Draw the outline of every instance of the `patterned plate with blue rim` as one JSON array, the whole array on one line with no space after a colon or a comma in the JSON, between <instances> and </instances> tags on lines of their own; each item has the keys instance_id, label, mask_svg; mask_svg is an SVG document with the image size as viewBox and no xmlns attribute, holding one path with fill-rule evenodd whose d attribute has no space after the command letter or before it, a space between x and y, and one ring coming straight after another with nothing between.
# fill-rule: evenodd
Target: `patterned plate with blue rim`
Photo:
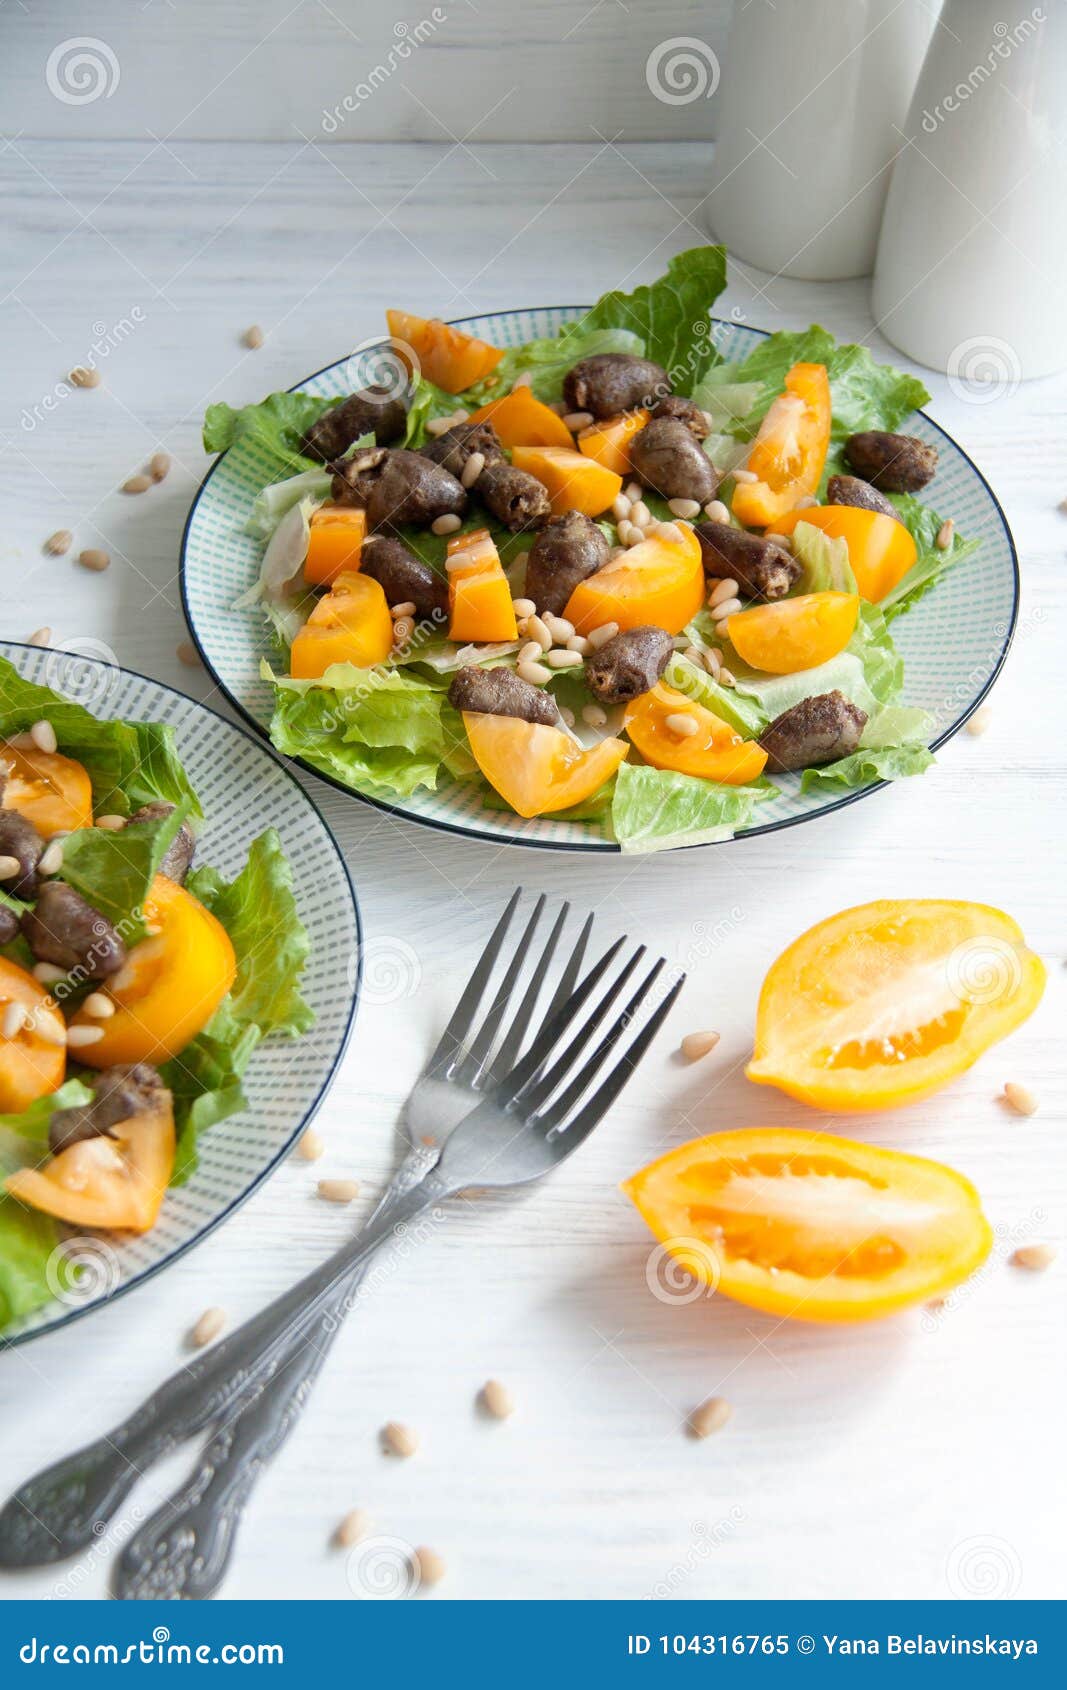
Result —
<instances>
[{"instance_id":1,"label":"patterned plate with blue rim","mask_svg":"<svg viewBox=\"0 0 1067 1690\"><path fill-rule=\"evenodd\" d=\"M316 1112L344 1052L356 1010L360 982L361 926L358 905L346 865L320 814L289 768L255 737L203 705L159 683L90 657L2 642L0 650L26 677L86 706L95 716L164 722L173 726L179 755L202 804L205 816L196 856L229 878L241 868L253 837L275 826L292 869L298 911L310 937L310 953L300 986L316 1017L315 1026L300 1039L268 1038L253 1055L243 1081L249 1107L201 1134L198 1167L190 1180L169 1190L156 1226L144 1236L98 1234L70 1240L62 1247L65 1260L80 1266L74 1289L63 1287L62 1263L57 1261L56 1299L4 1333L0 1343L15 1344L64 1324L132 1288L177 1259L230 1215L278 1166Z\"/></svg>"},{"instance_id":2,"label":"patterned plate with blue rim","mask_svg":"<svg viewBox=\"0 0 1067 1690\"><path fill-rule=\"evenodd\" d=\"M901 427L938 447L938 473L922 496L936 509L954 519L958 532L981 541L978 551L947 572L914 610L893 622L893 637L905 663L905 703L929 710L935 723L929 744L935 750L961 728L991 686L1006 655L1018 612L1019 583L1016 553L1003 511L981 473L963 450L923 412L917 412ZM262 548L244 532L252 501L274 471L257 447L243 441L222 456L205 479L189 514L182 546L183 597L189 626L209 670L232 703L261 731L268 734L273 702L271 685L260 678L261 658L274 658L264 620L256 607L236 609L236 603L258 577ZM447 781L434 792L422 791L392 804L364 798L382 809L430 826L490 841L547 848L607 852L619 849L600 825L545 818L526 819L485 806L477 788ZM779 794L757 806L758 824L738 834L738 838L764 833L833 811L880 788L880 781L839 798L801 793L799 774L777 778ZM555 307L497 313L458 321L457 326L500 346L517 346L532 338L552 336L587 307ZM353 360L346 357L294 385L311 393L342 397L353 390ZM713 318L715 341L725 360L745 358L764 337L764 332Z\"/></svg>"}]
</instances>

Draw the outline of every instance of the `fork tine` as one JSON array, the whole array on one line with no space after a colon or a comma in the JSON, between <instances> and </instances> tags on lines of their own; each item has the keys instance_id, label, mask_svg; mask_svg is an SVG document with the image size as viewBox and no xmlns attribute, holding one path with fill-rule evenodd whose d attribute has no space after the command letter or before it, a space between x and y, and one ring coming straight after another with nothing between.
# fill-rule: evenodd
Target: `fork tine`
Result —
<instances>
[{"instance_id":1,"label":"fork tine","mask_svg":"<svg viewBox=\"0 0 1067 1690\"><path fill-rule=\"evenodd\" d=\"M524 1114L531 1117L551 1095L572 1067L634 971L645 952L645 946L636 949L571 1042L552 1062L543 1064L544 1072L539 1072L519 1095L518 1102Z\"/></svg>"},{"instance_id":2,"label":"fork tine","mask_svg":"<svg viewBox=\"0 0 1067 1690\"><path fill-rule=\"evenodd\" d=\"M541 1126L550 1131L564 1121L578 1102L624 1031L630 1026L642 1003L665 965L665 960L661 956L643 979L620 1014L597 1046L588 1062L566 1087L557 1100L538 1116ZM579 1052L572 1045L560 1060L559 1069L565 1071L570 1068L572 1056ZM549 1093L550 1087L542 1092L546 1098ZM536 1109L542 1098L532 1105Z\"/></svg>"},{"instance_id":3,"label":"fork tine","mask_svg":"<svg viewBox=\"0 0 1067 1690\"><path fill-rule=\"evenodd\" d=\"M526 992L501 1044L493 1058L486 1076L486 1083L493 1083L496 1077L507 1074L514 1064L519 1054L538 999L547 979L559 940L570 912L570 902L563 902L539 961L536 965ZM546 1019L550 1019L556 1010L558 996L572 964L568 963L568 968L548 1009ZM585 924L587 933L592 918Z\"/></svg>"},{"instance_id":4,"label":"fork tine","mask_svg":"<svg viewBox=\"0 0 1067 1690\"><path fill-rule=\"evenodd\" d=\"M543 892L537 901L483 1022L476 1035L464 1045L464 1053L452 1078L459 1083L475 1084L478 1075L486 1063L497 1037L502 1019L509 1004L518 979L525 963L547 900Z\"/></svg>"},{"instance_id":5,"label":"fork tine","mask_svg":"<svg viewBox=\"0 0 1067 1690\"><path fill-rule=\"evenodd\" d=\"M687 978L683 973L600 1086L589 1098L568 1126L552 1135L561 1159L577 1147L594 1128L623 1089L669 1013Z\"/></svg>"},{"instance_id":6,"label":"fork tine","mask_svg":"<svg viewBox=\"0 0 1067 1690\"><path fill-rule=\"evenodd\" d=\"M547 1012L546 1023L557 1015L566 1001L572 994L578 982L594 921L594 916L590 913L584 923L577 942L561 977ZM569 909L569 904L563 907Z\"/></svg>"},{"instance_id":7,"label":"fork tine","mask_svg":"<svg viewBox=\"0 0 1067 1690\"><path fill-rule=\"evenodd\" d=\"M485 990L522 892L521 886L514 892L490 937L451 1018L427 1064L425 1072L429 1073L448 1066L469 1031Z\"/></svg>"},{"instance_id":8,"label":"fork tine","mask_svg":"<svg viewBox=\"0 0 1067 1690\"><path fill-rule=\"evenodd\" d=\"M557 1012L543 1026L533 1044L511 1072L502 1079L496 1089L496 1101L505 1107L539 1071L543 1063L598 984L626 941L625 936L614 943L588 973Z\"/></svg>"}]
</instances>

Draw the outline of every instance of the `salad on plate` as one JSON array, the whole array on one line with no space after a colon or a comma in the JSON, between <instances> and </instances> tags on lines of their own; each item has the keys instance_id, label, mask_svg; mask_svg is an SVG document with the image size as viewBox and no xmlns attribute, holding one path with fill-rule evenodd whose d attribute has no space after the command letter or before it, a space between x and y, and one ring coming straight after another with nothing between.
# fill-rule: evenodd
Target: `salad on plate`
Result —
<instances>
[{"instance_id":1,"label":"salad on plate","mask_svg":"<svg viewBox=\"0 0 1067 1690\"><path fill-rule=\"evenodd\" d=\"M269 828L252 841L243 867L232 881L195 857L203 815L166 724L96 718L84 706L22 676L12 663L0 657L0 1325L18 1320L62 1291L77 1262L62 1251L72 1231L142 1234L154 1227L169 1186L191 1176L200 1133L243 1108L242 1076L263 1038L304 1034L314 1019L298 988L309 947L277 833Z\"/></svg>"},{"instance_id":2,"label":"salad on plate","mask_svg":"<svg viewBox=\"0 0 1067 1690\"><path fill-rule=\"evenodd\" d=\"M782 781L834 796L926 769L932 718L910 703L891 624L975 547L921 497L937 470L937 449L900 426L929 397L920 382L816 327L772 334L740 361L720 357L710 310L725 283L725 251L707 246L677 255L660 281L607 296L553 337L506 348L400 310L387 313L390 333L364 382L343 400L292 390L239 409L215 403L205 418L204 446L215 453L246 439L276 472L255 498L248 529L263 545L259 579L242 601L262 608L277 655L263 667L274 688L272 742L357 792L387 803L453 784L519 816L594 822L627 850L652 850L732 836Z\"/></svg>"}]
</instances>

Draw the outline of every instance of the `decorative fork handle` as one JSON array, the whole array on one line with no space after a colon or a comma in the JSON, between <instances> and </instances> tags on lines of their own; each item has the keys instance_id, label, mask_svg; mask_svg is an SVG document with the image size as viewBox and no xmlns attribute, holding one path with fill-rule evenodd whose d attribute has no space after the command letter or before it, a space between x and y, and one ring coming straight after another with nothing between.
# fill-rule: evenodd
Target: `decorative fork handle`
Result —
<instances>
[{"instance_id":1,"label":"decorative fork handle","mask_svg":"<svg viewBox=\"0 0 1067 1690\"><path fill-rule=\"evenodd\" d=\"M245 1506L261 1473L280 1450L294 1428L367 1268L363 1263L345 1280L322 1325L320 1342L303 1327L282 1365L253 1398L238 1404L208 1442L190 1476L124 1546L112 1580L112 1595L121 1599L207 1599L216 1593L228 1567ZM390 1213L398 1198L414 1188L434 1166L439 1150L416 1147L408 1153L370 1220Z\"/></svg>"},{"instance_id":2,"label":"decorative fork handle","mask_svg":"<svg viewBox=\"0 0 1067 1690\"><path fill-rule=\"evenodd\" d=\"M323 1316L337 1288L393 1234L395 1228L451 1194L445 1182L431 1170L420 1183L277 1300L157 1388L135 1412L109 1434L37 1474L15 1492L0 1513L0 1567L14 1568L51 1563L71 1556L95 1541L104 1525L148 1466L198 1431L220 1420L239 1398L260 1391L282 1363L295 1337Z\"/></svg>"}]
</instances>

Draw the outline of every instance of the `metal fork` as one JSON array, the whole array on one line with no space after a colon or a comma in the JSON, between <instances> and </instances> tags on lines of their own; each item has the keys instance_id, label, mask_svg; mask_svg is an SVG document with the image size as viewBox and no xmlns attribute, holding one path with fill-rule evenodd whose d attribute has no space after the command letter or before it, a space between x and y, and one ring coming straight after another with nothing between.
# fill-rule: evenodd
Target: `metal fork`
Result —
<instances>
[{"instance_id":1,"label":"metal fork","mask_svg":"<svg viewBox=\"0 0 1067 1690\"><path fill-rule=\"evenodd\" d=\"M351 1242L325 1265L165 1385L111 1435L38 1475L12 1497L0 1516L0 1564L14 1567L58 1560L90 1543L145 1467L184 1438L223 1418L239 1399L252 1402L291 1352L310 1314L320 1322L319 1338L329 1339L339 1320L329 1298L366 1259L366 1250ZM540 964L495 1055L490 1052L522 968L514 960L478 1034L465 1045L517 899L515 895L423 1077L429 1086L454 1084L445 1077L453 1072L463 1085L503 1084L531 1019L542 980L567 912L562 911ZM520 1068L541 1064L604 976L622 945L618 942L578 987L574 987L582 950L573 957L541 1030ZM451 1123L442 1104L452 1100L427 1089L427 1108L408 1111L408 1129L416 1133L432 1119L439 1138ZM280 1446L311 1383L298 1376L295 1362L277 1441ZM400 1196L376 1219L373 1240L380 1243L404 1214L410 1192ZM598 1007L566 1057L587 1040L621 986L620 979ZM658 1025L681 985L680 981L656 1014ZM639 951L623 971L628 978L640 956Z\"/></svg>"}]
</instances>

